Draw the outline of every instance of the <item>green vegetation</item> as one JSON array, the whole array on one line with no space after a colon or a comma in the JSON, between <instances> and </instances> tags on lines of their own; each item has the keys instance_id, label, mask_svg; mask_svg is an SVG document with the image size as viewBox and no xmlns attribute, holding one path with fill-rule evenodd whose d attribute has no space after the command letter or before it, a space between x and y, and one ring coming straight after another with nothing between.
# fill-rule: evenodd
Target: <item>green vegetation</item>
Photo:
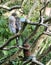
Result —
<instances>
[{"instance_id":1,"label":"green vegetation","mask_svg":"<svg viewBox=\"0 0 51 65\"><path fill-rule=\"evenodd\" d=\"M48 49L50 45L51 47L51 36L48 36L47 34L47 36L44 34L45 35L43 38L43 41L42 38L40 35L41 34L45 31L46 27L42 26L40 26L37 28L36 35L34 32L35 36L34 34L33 36L29 41L28 39L28 43L33 47L29 48L32 50L35 46L36 48L36 46L38 39L40 40L41 39L42 41L39 41L38 44L41 42L40 47L39 45L40 49L38 49L37 56L37 60L39 58L41 54L39 53L42 52L42 54L46 52ZM10 37L14 35L14 34L10 32L8 24L8 17L7 15L2 15L8 12L7 10L1 8L0 11L0 46L2 46ZM29 15L29 13L34 3L35 4L36 3L35 0L29 0L25 3L24 4L22 8L22 9L24 13L23 15L26 16L28 16L29 17L27 18L31 21L33 21L33 23L39 22L40 18L40 14L39 11L44 5L42 7L42 3L41 5L40 0L36 1L38 2L37 7L33 7L35 8L32 12L30 17L27 15ZM13 54L14 56L14 52L15 53L20 49L18 48L14 48L8 51L7 49L7 51L5 50L0 50L0 65L3 63L4 65L5 65L4 62L8 61L7 60L7 57L10 61L9 62L10 64L8 65L22 65L23 61L21 61L18 57L18 56L14 59L10 60L10 56L11 58ZM21 32L21 36L20 36L18 41L19 45L23 45L24 40L33 32L38 25L31 25L27 24L27 25L23 32ZM45 65L46 65L46 64L50 59L51 61L51 50L40 59L39 60ZM16 2L8 4L9 7L22 4L22 1L21 0L17 0ZM10 48L12 46L16 46L17 44L16 45L16 40L15 39L11 41L6 47L6 48ZM3 0L3 3L0 4L3 4L9 2L9 0ZM45 13L44 15L42 11L42 15L45 16L45 20L46 18L47 20L48 16L46 17ZM21 51L19 55L23 56L23 52ZM50 3L51 4L50 2L48 6L49 7L50 6L51 7ZM9 15L11 13L7 14ZM50 23L51 25L51 20ZM36 54L35 51L34 53ZM29 65L31 64L26 64ZM45 37L46 36L46 38L44 38ZM16 10L17 12L17 9Z\"/></svg>"}]
</instances>

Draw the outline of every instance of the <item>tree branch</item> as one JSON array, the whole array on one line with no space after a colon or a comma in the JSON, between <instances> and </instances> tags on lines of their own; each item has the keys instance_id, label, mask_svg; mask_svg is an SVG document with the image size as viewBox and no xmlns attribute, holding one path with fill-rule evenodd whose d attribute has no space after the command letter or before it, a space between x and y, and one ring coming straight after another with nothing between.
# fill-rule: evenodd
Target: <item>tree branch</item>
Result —
<instances>
[{"instance_id":1,"label":"tree branch","mask_svg":"<svg viewBox=\"0 0 51 65\"><path fill-rule=\"evenodd\" d=\"M9 42L16 38L18 36L20 36L20 33L19 33L15 34L15 35L10 37L1 47L0 45L0 50L1 50L6 46L10 43Z\"/></svg>"},{"instance_id":2,"label":"tree branch","mask_svg":"<svg viewBox=\"0 0 51 65\"><path fill-rule=\"evenodd\" d=\"M31 33L29 37L27 37L23 43L23 44L27 42L31 37L32 39L32 35L33 37L36 33L40 25L42 25L46 27L49 27L45 24L41 24L40 22L42 21L37 22L39 23L29 23L27 20L27 24L30 24L35 25L36 24L36 26L35 30ZM51 18L51 17L45 20L43 21L45 22L49 21Z\"/></svg>"},{"instance_id":3,"label":"tree branch","mask_svg":"<svg viewBox=\"0 0 51 65\"><path fill-rule=\"evenodd\" d=\"M17 5L12 7L11 8L4 5L0 5L0 8L2 8L6 10L10 11L14 9L18 9L21 8L21 5Z\"/></svg>"},{"instance_id":4,"label":"tree branch","mask_svg":"<svg viewBox=\"0 0 51 65\"><path fill-rule=\"evenodd\" d=\"M37 64L40 65L45 65L37 60L36 61L36 57L32 56L30 56L27 60L23 62L23 65L25 65L30 62L32 62L31 65Z\"/></svg>"},{"instance_id":5,"label":"tree branch","mask_svg":"<svg viewBox=\"0 0 51 65\"><path fill-rule=\"evenodd\" d=\"M39 10L41 11L46 8L46 6L51 2L49 1L45 4L46 5Z\"/></svg>"},{"instance_id":6,"label":"tree branch","mask_svg":"<svg viewBox=\"0 0 51 65\"><path fill-rule=\"evenodd\" d=\"M30 48L25 48L25 47L18 45L20 46L12 46L9 48L3 48L2 50L8 51L9 50L17 48L23 49L27 49L26 50Z\"/></svg>"},{"instance_id":7,"label":"tree branch","mask_svg":"<svg viewBox=\"0 0 51 65\"><path fill-rule=\"evenodd\" d=\"M45 35L47 35L51 36L51 32L44 32Z\"/></svg>"},{"instance_id":8,"label":"tree branch","mask_svg":"<svg viewBox=\"0 0 51 65\"><path fill-rule=\"evenodd\" d=\"M32 22L27 20L26 23L32 25L40 25L46 27L48 27L48 25L43 23L42 24L38 22ZM24 22L23 21L23 23L24 23Z\"/></svg>"}]
</instances>

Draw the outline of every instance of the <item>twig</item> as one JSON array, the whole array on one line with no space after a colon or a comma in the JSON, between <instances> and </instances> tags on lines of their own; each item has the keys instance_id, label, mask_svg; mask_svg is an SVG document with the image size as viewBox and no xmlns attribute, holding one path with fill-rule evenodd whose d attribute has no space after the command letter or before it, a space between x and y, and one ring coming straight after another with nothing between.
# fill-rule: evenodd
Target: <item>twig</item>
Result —
<instances>
[{"instance_id":1,"label":"twig","mask_svg":"<svg viewBox=\"0 0 51 65\"><path fill-rule=\"evenodd\" d=\"M9 48L3 48L2 50L8 51L9 50L17 48L23 49L27 49L26 50L30 48L25 48L25 47L18 45L20 46L12 46Z\"/></svg>"},{"instance_id":2,"label":"twig","mask_svg":"<svg viewBox=\"0 0 51 65\"><path fill-rule=\"evenodd\" d=\"M10 43L9 42L16 38L18 36L20 36L20 33L19 33L15 34L15 35L10 37L1 47L0 45L0 50L1 50L6 46Z\"/></svg>"},{"instance_id":3,"label":"twig","mask_svg":"<svg viewBox=\"0 0 51 65\"><path fill-rule=\"evenodd\" d=\"M40 13L45 7L46 9L46 7L50 2L49 0L45 5L45 6L40 9Z\"/></svg>"},{"instance_id":4,"label":"twig","mask_svg":"<svg viewBox=\"0 0 51 65\"><path fill-rule=\"evenodd\" d=\"M45 5L45 6L40 9L40 22L42 19L41 18L42 14L42 10L45 9L49 2L49 0Z\"/></svg>"}]
</instances>

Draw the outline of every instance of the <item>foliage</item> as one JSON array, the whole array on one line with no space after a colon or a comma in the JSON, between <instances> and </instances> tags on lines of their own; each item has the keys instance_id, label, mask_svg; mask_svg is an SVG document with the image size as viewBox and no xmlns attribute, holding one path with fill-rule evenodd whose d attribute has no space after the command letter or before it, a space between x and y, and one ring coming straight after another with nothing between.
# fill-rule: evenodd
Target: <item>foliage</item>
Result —
<instances>
[{"instance_id":1,"label":"foliage","mask_svg":"<svg viewBox=\"0 0 51 65\"><path fill-rule=\"evenodd\" d=\"M6 12L5 10L1 9L0 10L0 14L1 12L0 19L0 45L4 44L4 41L5 43L8 38L9 40L9 37L13 35L10 31L8 25L8 18L4 17L2 14ZM33 32L36 26L32 25L30 25L28 24L25 29L22 33L22 34L19 38L19 42L18 40L20 46L21 44L22 46L23 41L29 36L31 32ZM26 4L24 4L23 9L24 15L28 15L28 11L29 13L31 6L32 8L33 2L33 0L29 0L28 0ZM41 8L37 8L37 9L33 11L32 15L29 19L34 22L38 21L37 22L40 20L39 19L39 9ZM33 38L29 41L28 41L30 44L31 46L33 44L33 40L34 42L38 37L44 30L45 28L42 26L40 26L35 36L33 36ZM0 53L0 59L2 59L2 57L7 56L11 54L12 54L13 51L17 52L15 51L19 50L17 48L12 50L6 51L2 50L4 51L0 51L1 55ZM47 54L49 55L47 55L40 60L45 64L46 64L47 60L48 62L50 58L51 60L51 52L49 53ZM12 65L19 65L23 63L19 60L19 58L14 59L16 60L11 61ZM7 48L11 48L9 47L17 45L15 40L15 38L12 42L11 41L7 47ZM49 35L48 39L48 43L45 49L47 49L49 44L51 44L51 39ZM9 5L10 6L18 4L18 5L21 4L21 1L17 0L19 1L15 1L17 2ZM42 42L42 46L40 47L42 47L46 44L46 40ZM6 1L3 0L3 4L4 3L9 1L8 0L4 0ZM49 5L50 6L51 8L51 5ZM30 3L28 2L30 1ZM21 55L23 55L22 53ZM41 4L40 5L41 7Z\"/></svg>"}]
</instances>

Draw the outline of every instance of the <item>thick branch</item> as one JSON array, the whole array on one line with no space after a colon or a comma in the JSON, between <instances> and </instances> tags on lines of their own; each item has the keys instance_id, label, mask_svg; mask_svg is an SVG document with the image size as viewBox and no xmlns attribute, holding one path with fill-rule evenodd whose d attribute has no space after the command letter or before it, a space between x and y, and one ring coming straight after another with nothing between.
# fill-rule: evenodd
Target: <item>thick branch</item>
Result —
<instances>
[{"instance_id":1,"label":"thick branch","mask_svg":"<svg viewBox=\"0 0 51 65\"><path fill-rule=\"evenodd\" d=\"M45 22L41 24L40 22L39 24L40 20L37 22L33 22L27 19L26 22L27 24L34 25L41 25L47 27L49 26L46 24L44 24L50 21L51 21L51 17L48 18L43 21ZM24 23L24 22L23 21L23 23Z\"/></svg>"},{"instance_id":2,"label":"thick branch","mask_svg":"<svg viewBox=\"0 0 51 65\"><path fill-rule=\"evenodd\" d=\"M51 36L51 32L44 32L45 35L47 35Z\"/></svg>"},{"instance_id":3,"label":"thick branch","mask_svg":"<svg viewBox=\"0 0 51 65\"><path fill-rule=\"evenodd\" d=\"M34 25L40 25L45 27L49 27L48 26L47 24L43 24L36 22L32 23L34 22L28 22L27 20L27 24Z\"/></svg>"},{"instance_id":4,"label":"thick branch","mask_svg":"<svg viewBox=\"0 0 51 65\"><path fill-rule=\"evenodd\" d=\"M4 5L0 5L0 8L2 8L6 10L10 11L14 9L17 9L22 8L20 7L22 6L18 5L11 7L11 8Z\"/></svg>"}]
</instances>

